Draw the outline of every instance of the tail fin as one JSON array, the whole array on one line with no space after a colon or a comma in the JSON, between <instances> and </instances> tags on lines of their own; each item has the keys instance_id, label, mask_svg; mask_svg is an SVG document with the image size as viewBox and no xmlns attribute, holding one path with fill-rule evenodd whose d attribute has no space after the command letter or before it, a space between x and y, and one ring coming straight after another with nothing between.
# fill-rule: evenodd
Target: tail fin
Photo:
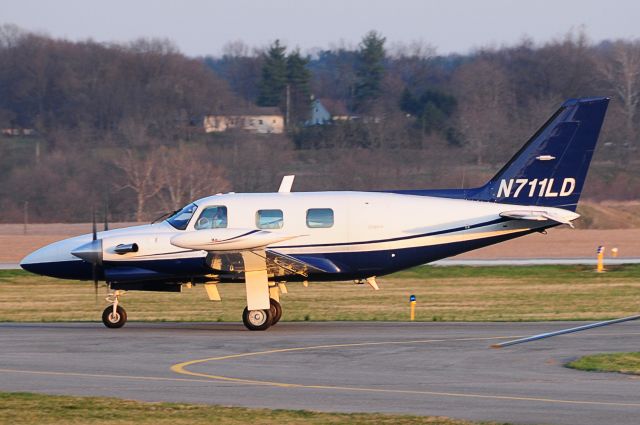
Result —
<instances>
[{"instance_id":1,"label":"tail fin","mask_svg":"<svg viewBox=\"0 0 640 425\"><path fill-rule=\"evenodd\" d=\"M560 108L534 135L506 165L484 186L467 192L467 199L526 205L553 206L575 211L579 199L608 105L609 98L600 98L569 99Z\"/></svg>"}]
</instances>

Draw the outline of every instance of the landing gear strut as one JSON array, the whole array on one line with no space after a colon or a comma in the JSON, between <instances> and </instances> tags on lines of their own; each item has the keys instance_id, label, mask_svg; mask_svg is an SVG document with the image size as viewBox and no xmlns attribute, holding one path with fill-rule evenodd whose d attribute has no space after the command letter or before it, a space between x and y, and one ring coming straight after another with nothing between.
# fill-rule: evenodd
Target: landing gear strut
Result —
<instances>
[{"instance_id":1,"label":"landing gear strut","mask_svg":"<svg viewBox=\"0 0 640 425\"><path fill-rule=\"evenodd\" d=\"M103 312L102 316L102 320L105 326L109 328L121 328L126 323L127 319L127 314L124 308L118 305L119 303L120 291L117 290L107 296L106 300L113 304L106 308Z\"/></svg>"}]
</instances>

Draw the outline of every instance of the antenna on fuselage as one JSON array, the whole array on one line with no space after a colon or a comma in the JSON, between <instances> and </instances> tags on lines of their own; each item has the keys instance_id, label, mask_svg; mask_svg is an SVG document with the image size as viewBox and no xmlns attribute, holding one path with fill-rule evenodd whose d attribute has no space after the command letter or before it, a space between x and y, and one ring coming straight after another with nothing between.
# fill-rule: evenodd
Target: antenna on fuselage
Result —
<instances>
[{"instance_id":1,"label":"antenna on fuselage","mask_svg":"<svg viewBox=\"0 0 640 425\"><path fill-rule=\"evenodd\" d=\"M284 175L282 179L278 192L281 193L287 193L291 192L292 185L295 177L295 175Z\"/></svg>"}]
</instances>

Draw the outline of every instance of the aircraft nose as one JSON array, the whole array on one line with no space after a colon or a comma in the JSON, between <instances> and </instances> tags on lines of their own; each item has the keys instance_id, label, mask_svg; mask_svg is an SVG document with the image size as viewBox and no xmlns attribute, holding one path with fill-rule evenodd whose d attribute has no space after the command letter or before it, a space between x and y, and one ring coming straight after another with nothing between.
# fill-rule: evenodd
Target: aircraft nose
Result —
<instances>
[{"instance_id":1,"label":"aircraft nose","mask_svg":"<svg viewBox=\"0 0 640 425\"><path fill-rule=\"evenodd\" d=\"M25 270L33 273L52 277L78 279L89 279L91 276L91 264L71 255L71 251L86 242L78 238L72 238L51 244L37 250L24 257L19 265Z\"/></svg>"},{"instance_id":2,"label":"aircraft nose","mask_svg":"<svg viewBox=\"0 0 640 425\"><path fill-rule=\"evenodd\" d=\"M20 261L20 267L25 270L33 273L37 273L35 270L37 265L43 262L43 255L40 253L41 249L29 254Z\"/></svg>"}]
</instances>

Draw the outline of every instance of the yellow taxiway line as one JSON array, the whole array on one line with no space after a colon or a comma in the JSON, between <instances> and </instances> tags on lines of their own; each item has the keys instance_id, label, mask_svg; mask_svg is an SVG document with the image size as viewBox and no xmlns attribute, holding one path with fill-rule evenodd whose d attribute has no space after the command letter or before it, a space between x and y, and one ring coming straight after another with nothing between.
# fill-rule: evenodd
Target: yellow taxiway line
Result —
<instances>
[{"instance_id":1,"label":"yellow taxiway line","mask_svg":"<svg viewBox=\"0 0 640 425\"><path fill-rule=\"evenodd\" d=\"M406 394L467 398L522 401L564 404L640 407L640 403L631 403L559 399L540 397L532 397L501 395L414 390L408 390L341 386L300 384L239 378L195 372L185 369L190 366L204 363L255 356L305 351L382 345L421 344L443 342L468 341L482 341L513 338L517 336L506 336L502 337L485 337L446 339L435 339L404 341L353 343L287 348L235 354L187 361L173 365L170 370L179 374L219 381L233 382L238 384L271 386L275 387L358 392Z\"/></svg>"}]
</instances>

